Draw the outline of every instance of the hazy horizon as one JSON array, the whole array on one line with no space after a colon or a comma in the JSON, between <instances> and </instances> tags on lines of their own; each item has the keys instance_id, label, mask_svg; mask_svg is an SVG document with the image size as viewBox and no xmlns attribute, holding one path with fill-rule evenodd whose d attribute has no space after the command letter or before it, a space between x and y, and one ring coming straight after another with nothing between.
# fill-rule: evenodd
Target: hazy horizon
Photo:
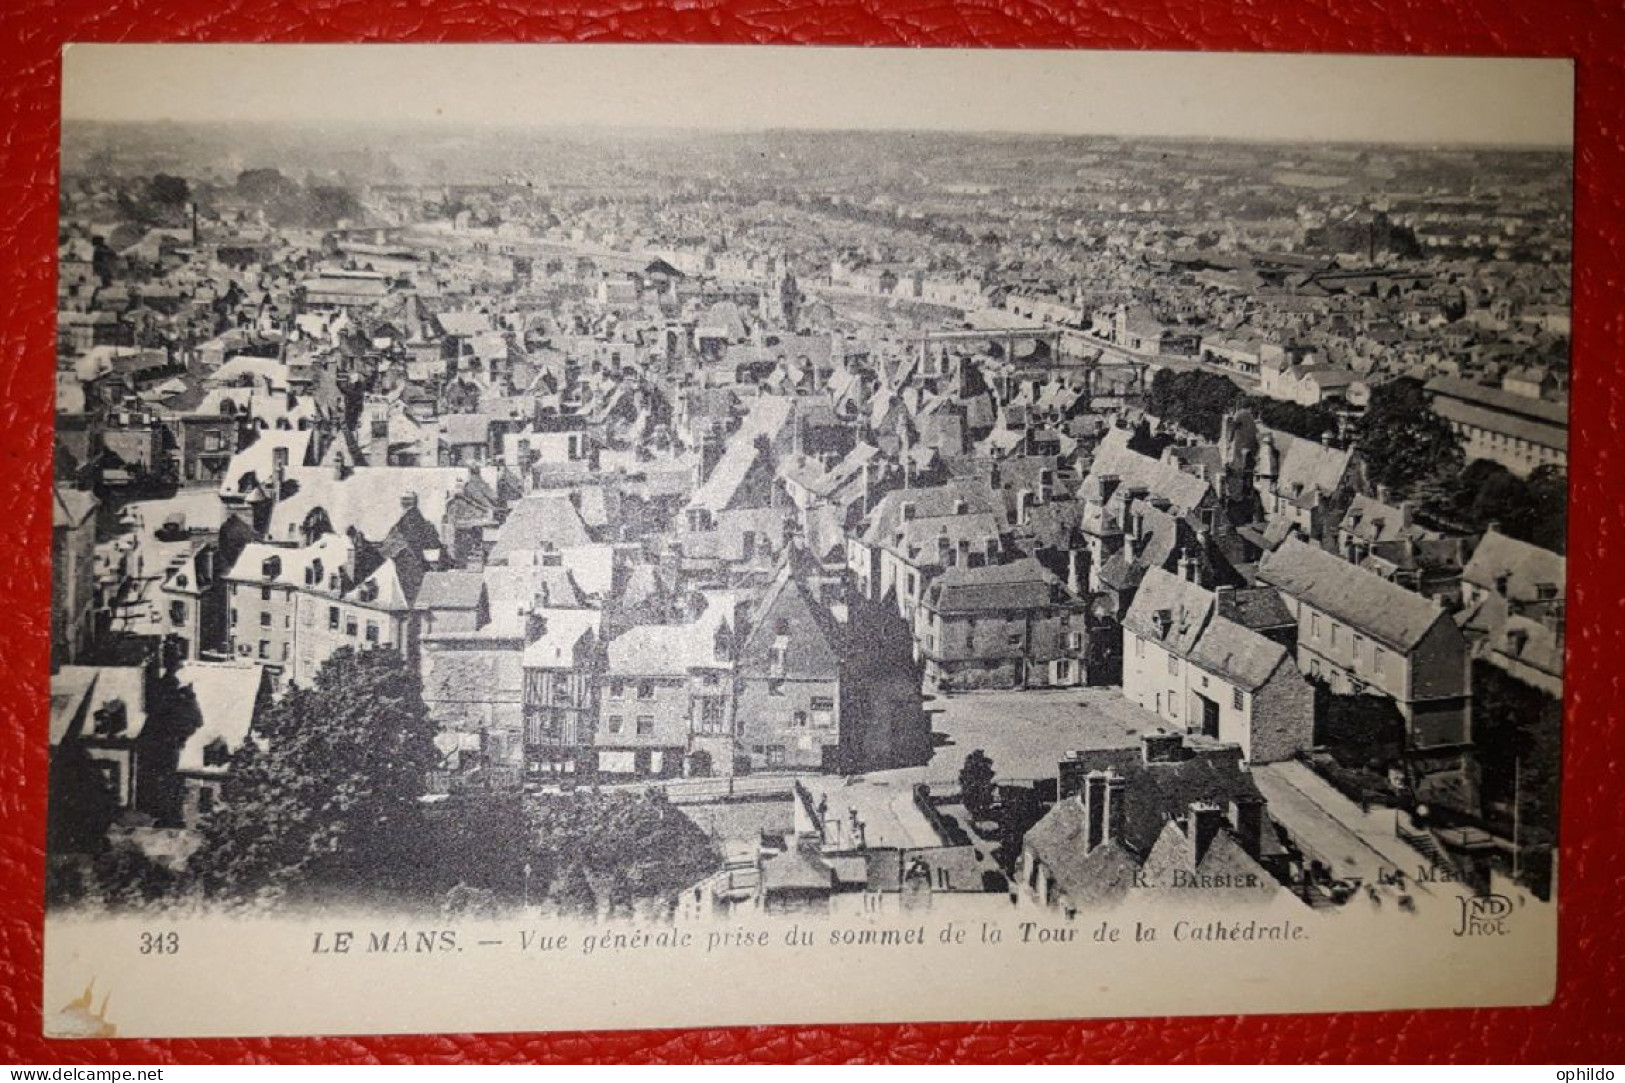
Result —
<instances>
[{"instance_id":1,"label":"hazy horizon","mask_svg":"<svg viewBox=\"0 0 1625 1083\"><path fill-rule=\"evenodd\" d=\"M1052 138L1131 138L1253 143L1418 146L1573 151L1573 63L1563 60L1378 57L1344 55L869 49L811 47L605 45L280 46L275 45L92 45L64 47L63 124L285 125L310 128L406 125L458 131L544 131L649 135L792 133L904 134Z\"/></svg>"}]
</instances>

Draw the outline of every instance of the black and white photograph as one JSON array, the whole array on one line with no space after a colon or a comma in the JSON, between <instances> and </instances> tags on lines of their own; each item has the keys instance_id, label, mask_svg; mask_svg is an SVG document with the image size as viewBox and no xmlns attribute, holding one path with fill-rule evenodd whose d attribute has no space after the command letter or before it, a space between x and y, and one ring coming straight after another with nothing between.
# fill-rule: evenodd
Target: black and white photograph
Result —
<instances>
[{"instance_id":1,"label":"black and white photograph","mask_svg":"<svg viewBox=\"0 0 1625 1083\"><path fill-rule=\"evenodd\" d=\"M1568 481L1573 70L1567 61L677 46L84 46L64 52L52 568L45 1026L56 1036L280 1033L1082 1016L1534 1003L1555 977Z\"/></svg>"}]
</instances>

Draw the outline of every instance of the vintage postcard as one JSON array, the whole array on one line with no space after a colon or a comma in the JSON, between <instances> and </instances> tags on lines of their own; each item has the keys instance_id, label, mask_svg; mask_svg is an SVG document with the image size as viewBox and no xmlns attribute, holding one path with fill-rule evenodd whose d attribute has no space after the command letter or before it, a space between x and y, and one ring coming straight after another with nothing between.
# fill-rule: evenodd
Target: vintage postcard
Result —
<instances>
[{"instance_id":1,"label":"vintage postcard","mask_svg":"<svg viewBox=\"0 0 1625 1083\"><path fill-rule=\"evenodd\" d=\"M728 47L90 46L64 52L50 698L37 734L51 749L44 1019L49 1035L200 1036L1027 1018L1514 1005L1545 1002L1555 989L1570 346L1573 72L1567 61Z\"/></svg>"}]
</instances>

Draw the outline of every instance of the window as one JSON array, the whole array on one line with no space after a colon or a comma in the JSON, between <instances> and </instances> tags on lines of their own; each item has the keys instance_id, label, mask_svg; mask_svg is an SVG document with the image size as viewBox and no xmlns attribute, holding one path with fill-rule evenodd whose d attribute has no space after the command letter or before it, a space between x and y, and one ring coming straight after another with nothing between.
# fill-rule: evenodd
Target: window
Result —
<instances>
[{"instance_id":1,"label":"window","mask_svg":"<svg viewBox=\"0 0 1625 1083\"><path fill-rule=\"evenodd\" d=\"M607 732L611 734L618 734L622 733L624 720L622 716L618 715L610 715L607 719Z\"/></svg>"},{"instance_id":2,"label":"window","mask_svg":"<svg viewBox=\"0 0 1625 1083\"><path fill-rule=\"evenodd\" d=\"M620 699L625 697L625 680L615 679L610 682L610 698L615 699Z\"/></svg>"},{"instance_id":3,"label":"window","mask_svg":"<svg viewBox=\"0 0 1625 1083\"><path fill-rule=\"evenodd\" d=\"M1311 636L1317 639L1321 637L1319 613L1311 613Z\"/></svg>"},{"instance_id":4,"label":"window","mask_svg":"<svg viewBox=\"0 0 1625 1083\"><path fill-rule=\"evenodd\" d=\"M223 447L223 438L220 430L206 430L204 433L204 450L211 452L220 451Z\"/></svg>"},{"instance_id":5,"label":"window","mask_svg":"<svg viewBox=\"0 0 1625 1083\"><path fill-rule=\"evenodd\" d=\"M1019 630L1007 632L1007 642L1010 647L1022 647L1024 639L1024 633Z\"/></svg>"},{"instance_id":6,"label":"window","mask_svg":"<svg viewBox=\"0 0 1625 1083\"><path fill-rule=\"evenodd\" d=\"M636 731L639 736L651 736L654 734L655 726L654 716L650 715L638 715L636 721Z\"/></svg>"},{"instance_id":7,"label":"window","mask_svg":"<svg viewBox=\"0 0 1625 1083\"><path fill-rule=\"evenodd\" d=\"M258 643L258 657L262 659L270 659L270 642L267 640L260 640Z\"/></svg>"},{"instance_id":8,"label":"window","mask_svg":"<svg viewBox=\"0 0 1625 1083\"><path fill-rule=\"evenodd\" d=\"M206 784L198 788L198 798L197 807L200 815L208 815L213 812L215 805L215 788Z\"/></svg>"},{"instance_id":9,"label":"window","mask_svg":"<svg viewBox=\"0 0 1625 1083\"><path fill-rule=\"evenodd\" d=\"M1170 653L1167 660L1169 674L1175 676L1179 675L1179 659Z\"/></svg>"},{"instance_id":10,"label":"window","mask_svg":"<svg viewBox=\"0 0 1625 1083\"><path fill-rule=\"evenodd\" d=\"M1134 653L1136 658L1143 658L1145 642L1142 638L1136 637L1134 643Z\"/></svg>"},{"instance_id":11,"label":"window","mask_svg":"<svg viewBox=\"0 0 1625 1083\"><path fill-rule=\"evenodd\" d=\"M1379 676L1384 675L1385 669L1385 661L1386 657L1384 652L1380 646L1373 645L1373 666L1375 674Z\"/></svg>"},{"instance_id":12,"label":"window","mask_svg":"<svg viewBox=\"0 0 1625 1083\"><path fill-rule=\"evenodd\" d=\"M338 607L334 606L330 606L328 612L328 624L329 630L337 631L340 626L340 611Z\"/></svg>"},{"instance_id":13,"label":"window","mask_svg":"<svg viewBox=\"0 0 1625 1083\"><path fill-rule=\"evenodd\" d=\"M703 686L708 687L716 687L719 683L719 676L714 672L707 672L702 675L701 681Z\"/></svg>"},{"instance_id":14,"label":"window","mask_svg":"<svg viewBox=\"0 0 1625 1083\"><path fill-rule=\"evenodd\" d=\"M1338 634L1340 626L1337 622L1333 621L1330 626L1330 645L1335 648L1338 644Z\"/></svg>"},{"instance_id":15,"label":"window","mask_svg":"<svg viewBox=\"0 0 1625 1083\"><path fill-rule=\"evenodd\" d=\"M268 585L262 585L260 589L262 601L270 601L272 596L272 588Z\"/></svg>"},{"instance_id":16,"label":"window","mask_svg":"<svg viewBox=\"0 0 1625 1083\"><path fill-rule=\"evenodd\" d=\"M355 637L358 633L358 623L357 618L353 615L347 615L345 621L345 634L351 637Z\"/></svg>"},{"instance_id":17,"label":"window","mask_svg":"<svg viewBox=\"0 0 1625 1083\"><path fill-rule=\"evenodd\" d=\"M784 681L775 679L768 682L768 694L771 696L780 697L785 696Z\"/></svg>"},{"instance_id":18,"label":"window","mask_svg":"<svg viewBox=\"0 0 1625 1083\"><path fill-rule=\"evenodd\" d=\"M808 715L806 711L797 710L792 713L791 722L791 727L800 729L808 726Z\"/></svg>"},{"instance_id":19,"label":"window","mask_svg":"<svg viewBox=\"0 0 1625 1083\"><path fill-rule=\"evenodd\" d=\"M365 628L365 639L368 644L373 645L377 645L380 638L380 631L379 624L374 621L367 621Z\"/></svg>"},{"instance_id":20,"label":"window","mask_svg":"<svg viewBox=\"0 0 1625 1083\"><path fill-rule=\"evenodd\" d=\"M272 621L271 613L267 611L262 611L259 615L260 619L259 623L262 628L267 628L271 627Z\"/></svg>"},{"instance_id":21,"label":"window","mask_svg":"<svg viewBox=\"0 0 1625 1083\"><path fill-rule=\"evenodd\" d=\"M769 766L783 766L785 762L785 750L783 746L775 745L767 747L767 757Z\"/></svg>"},{"instance_id":22,"label":"window","mask_svg":"<svg viewBox=\"0 0 1625 1083\"><path fill-rule=\"evenodd\" d=\"M646 680L638 682L637 691L637 698L641 700L652 700L655 695L655 682Z\"/></svg>"},{"instance_id":23,"label":"window","mask_svg":"<svg viewBox=\"0 0 1625 1083\"><path fill-rule=\"evenodd\" d=\"M1245 709L1245 695L1241 689L1237 688L1232 690L1232 707L1236 710L1240 711Z\"/></svg>"},{"instance_id":24,"label":"window","mask_svg":"<svg viewBox=\"0 0 1625 1083\"><path fill-rule=\"evenodd\" d=\"M291 650L291 644L285 640L281 645L280 659L282 663L286 663L290 660Z\"/></svg>"},{"instance_id":25,"label":"window","mask_svg":"<svg viewBox=\"0 0 1625 1083\"><path fill-rule=\"evenodd\" d=\"M1358 666L1364 661L1364 637L1355 632L1352 639L1352 649L1354 662Z\"/></svg>"},{"instance_id":26,"label":"window","mask_svg":"<svg viewBox=\"0 0 1625 1083\"><path fill-rule=\"evenodd\" d=\"M169 618L172 625L185 625L187 618L187 608L185 603L181 601L173 601L170 606L169 614Z\"/></svg>"}]
</instances>

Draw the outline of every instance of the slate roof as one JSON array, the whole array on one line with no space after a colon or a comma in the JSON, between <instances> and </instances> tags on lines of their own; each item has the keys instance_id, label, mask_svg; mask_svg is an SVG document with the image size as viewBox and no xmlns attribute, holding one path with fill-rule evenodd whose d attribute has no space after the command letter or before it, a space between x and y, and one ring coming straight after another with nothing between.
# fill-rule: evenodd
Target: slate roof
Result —
<instances>
[{"instance_id":1,"label":"slate roof","mask_svg":"<svg viewBox=\"0 0 1625 1083\"><path fill-rule=\"evenodd\" d=\"M1296 622L1277 591L1271 587L1230 590L1217 594L1218 614L1229 620L1255 631L1273 628L1294 627Z\"/></svg>"},{"instance_id":2,"label":"slate roof","mask_svg":"<svg viewBox=\"0 0 1625 1083\"><path fill-rule=\"evenodd\" d=\"M1355 630L1405 652L1411 650L1444 614L1432 601L1295 538L1288 538L1275 551L1265 554L1257 568L1258 579L1351 626Z\"/></svg>"},{"instance_id":3,"label":"slate roof","mask_svg":"<svg viewBox=\"0 0 1625 1083\"><path fill-rule=\"evenodd\" d=\"M1008 564L974 567L954 566L945 570L933 581L929 592L932 608L944 613L1042 609L1051 604L1060 589L1059 581L1031 556Z\"/></svg>"},{"instance_id":4,"label":"slate roof","mask_svg":"<svg viewBox=\"0 0 1625 1083\"><path fill-rule=\"evenodd\" d=\"M255 719L266 670L257 664L233 662L209 662L190 660L182 665L177 674L178 683L193 689L202 723L187 739L180 752L178 767L181 771L204 772L224 771L224 765L205 765L204 752L216 740L223 741L229 753L235 752L249 736Z\"/></svg>"},{"instance_id":5,"label":"slate roof","mask_svg":"<svg viewBox=\"0 0 1625 1083\"><path fill-rule=\"evenodd\" d=\"M1188 657L1192 663L1229 683L1251 692L1263 686L1287 658L1287 651L1283 646L1241 625L1220 616L1215 616L1201 635Z\"/></svg>"},{"instance_id":6,"label":"slate roof","mask_svg":"<svg viewBox=\"0 0 1625 1083\"><path fill-rule=\"evenodd\" d=\"M1156 642L1180 656L1190 656L1212 612L1214 595L1199 585L1159 568L1151 568L1146 573L1131 605L1122 622L1124 628L1143 638ZM1168 624L1166 634L1159 628L1156 617L1159 612L1167 612Z\"/></svg>"},{"instance_id":7,"label":"slate roof","mask_svg":"<svg viewBox=\"0 0 1625 1083\"><path fill-rule=\"evenodd\" d=\"M497 543L489 557L491 563L504 563L520 553L592 545L592 539L577 509L565 495L531 494L515 503L501 528Z\"/></svg>"},{"instance_id":8,"label":"slate roof","mask_svg":"<svg viewBox=\"0 0 1625 1083\"><path fill-rule=\"evenodd\" d=\"M1484 535L1463 571L1463 580L1483 589L1498 593L1495 582L1503 574L1507 576L1505 596L1512 602L1531 603L1542 599L1538 588L1541 583L1554 587L1558 598L1564 597L1566 582L1566 560L1563 556L1493 530Z\"/></svg>"},{"instance_id":9,"label":"slate roof","mask_svg":"<svg viewBox=\"0 0 1625 1083\"><path fill-rule=\"evenodd\" d=\"M1102 440L1096 449L1089 474L1085 480L1084 493L1100 493L1101 479L1109 476L1118 478L1120 490L1143 488L1151 495L1166 498L1175 510L1186 512L1196 509L1211 492L1208 483L1201 478L1183 471L1176 465L1146 456L1130 449L1127 444L1131 434L1126 429L1112 429Z\"/></svg>"},{"instance_id":10,"label":"slate roof","mask_svg":"<svg viewBox=\"0 0 1625 1083\"><path fill-rule=\"evenodd\" d=\"M93 515L99 506L98 501L90 491L53 486L53 528L61 527L70 529L78 527Z\"/></svg>"},{"instance_id":11,"label":"slate roof","mask_svg":"<svg viewBox=\"0 0 1625 1083\"><path fill-rule=\"evenodd\" d=\"M630 629L608 643L607 653L610 673L632 676L683 676L695 668L711 669L726 665L717 657L715 639L717 631L725 624L731 627L735 597L731 591L704 592L706 608L699 618L691 623L671 625L644 625Z\"/></svg>"},{"instance_id":12,"label":"slate roof","mask_svg":"<svg viewBox=\"0 0 1625 1083\"><path fill-rule=\"evenodd\" d=\"M1330 448L1316 441L1259 426L1259 437L1261 441L1267 436L1273 442L1278 459L1274 476L1277 494L1308 507L1314 494L1331 494L1339 489L1348 471L1352 454L1350 449Z\"/></svg>"},{"instance_id":13,"label":"slate roof","mask_svg":"<svg viewBox=\"0 0 1625 1083\"><path fill-rule=\"evenodd\" d=\"M1184 817L1194 802L1211 801L1224 806L1235 799L1264 800L1252 777L1242 764L1242 750L1236 745L1217 745L1198 749L1187 748L1183 757L1172 762L1146 763L1140 747L1076 752L1073 758L1082 773L1110 771L1124 778L1125 815L1123 841L1142 861L1153 850L1166 822ZM1069 802L1079 804L1071 796L1056 806Z\"/></svg>"},{"instance_id":14,"label":"slate roof","mask_svg":"<svg viewBox=\"0 0 1625 1083\"><path fill-rule=\"evenodd\" d=\"M463 571L431 571L424 576L416 599L415 608L426 610L457 611L478 609L484 588L484 580L481 572Z\"/></svg>"}]
</instances>

